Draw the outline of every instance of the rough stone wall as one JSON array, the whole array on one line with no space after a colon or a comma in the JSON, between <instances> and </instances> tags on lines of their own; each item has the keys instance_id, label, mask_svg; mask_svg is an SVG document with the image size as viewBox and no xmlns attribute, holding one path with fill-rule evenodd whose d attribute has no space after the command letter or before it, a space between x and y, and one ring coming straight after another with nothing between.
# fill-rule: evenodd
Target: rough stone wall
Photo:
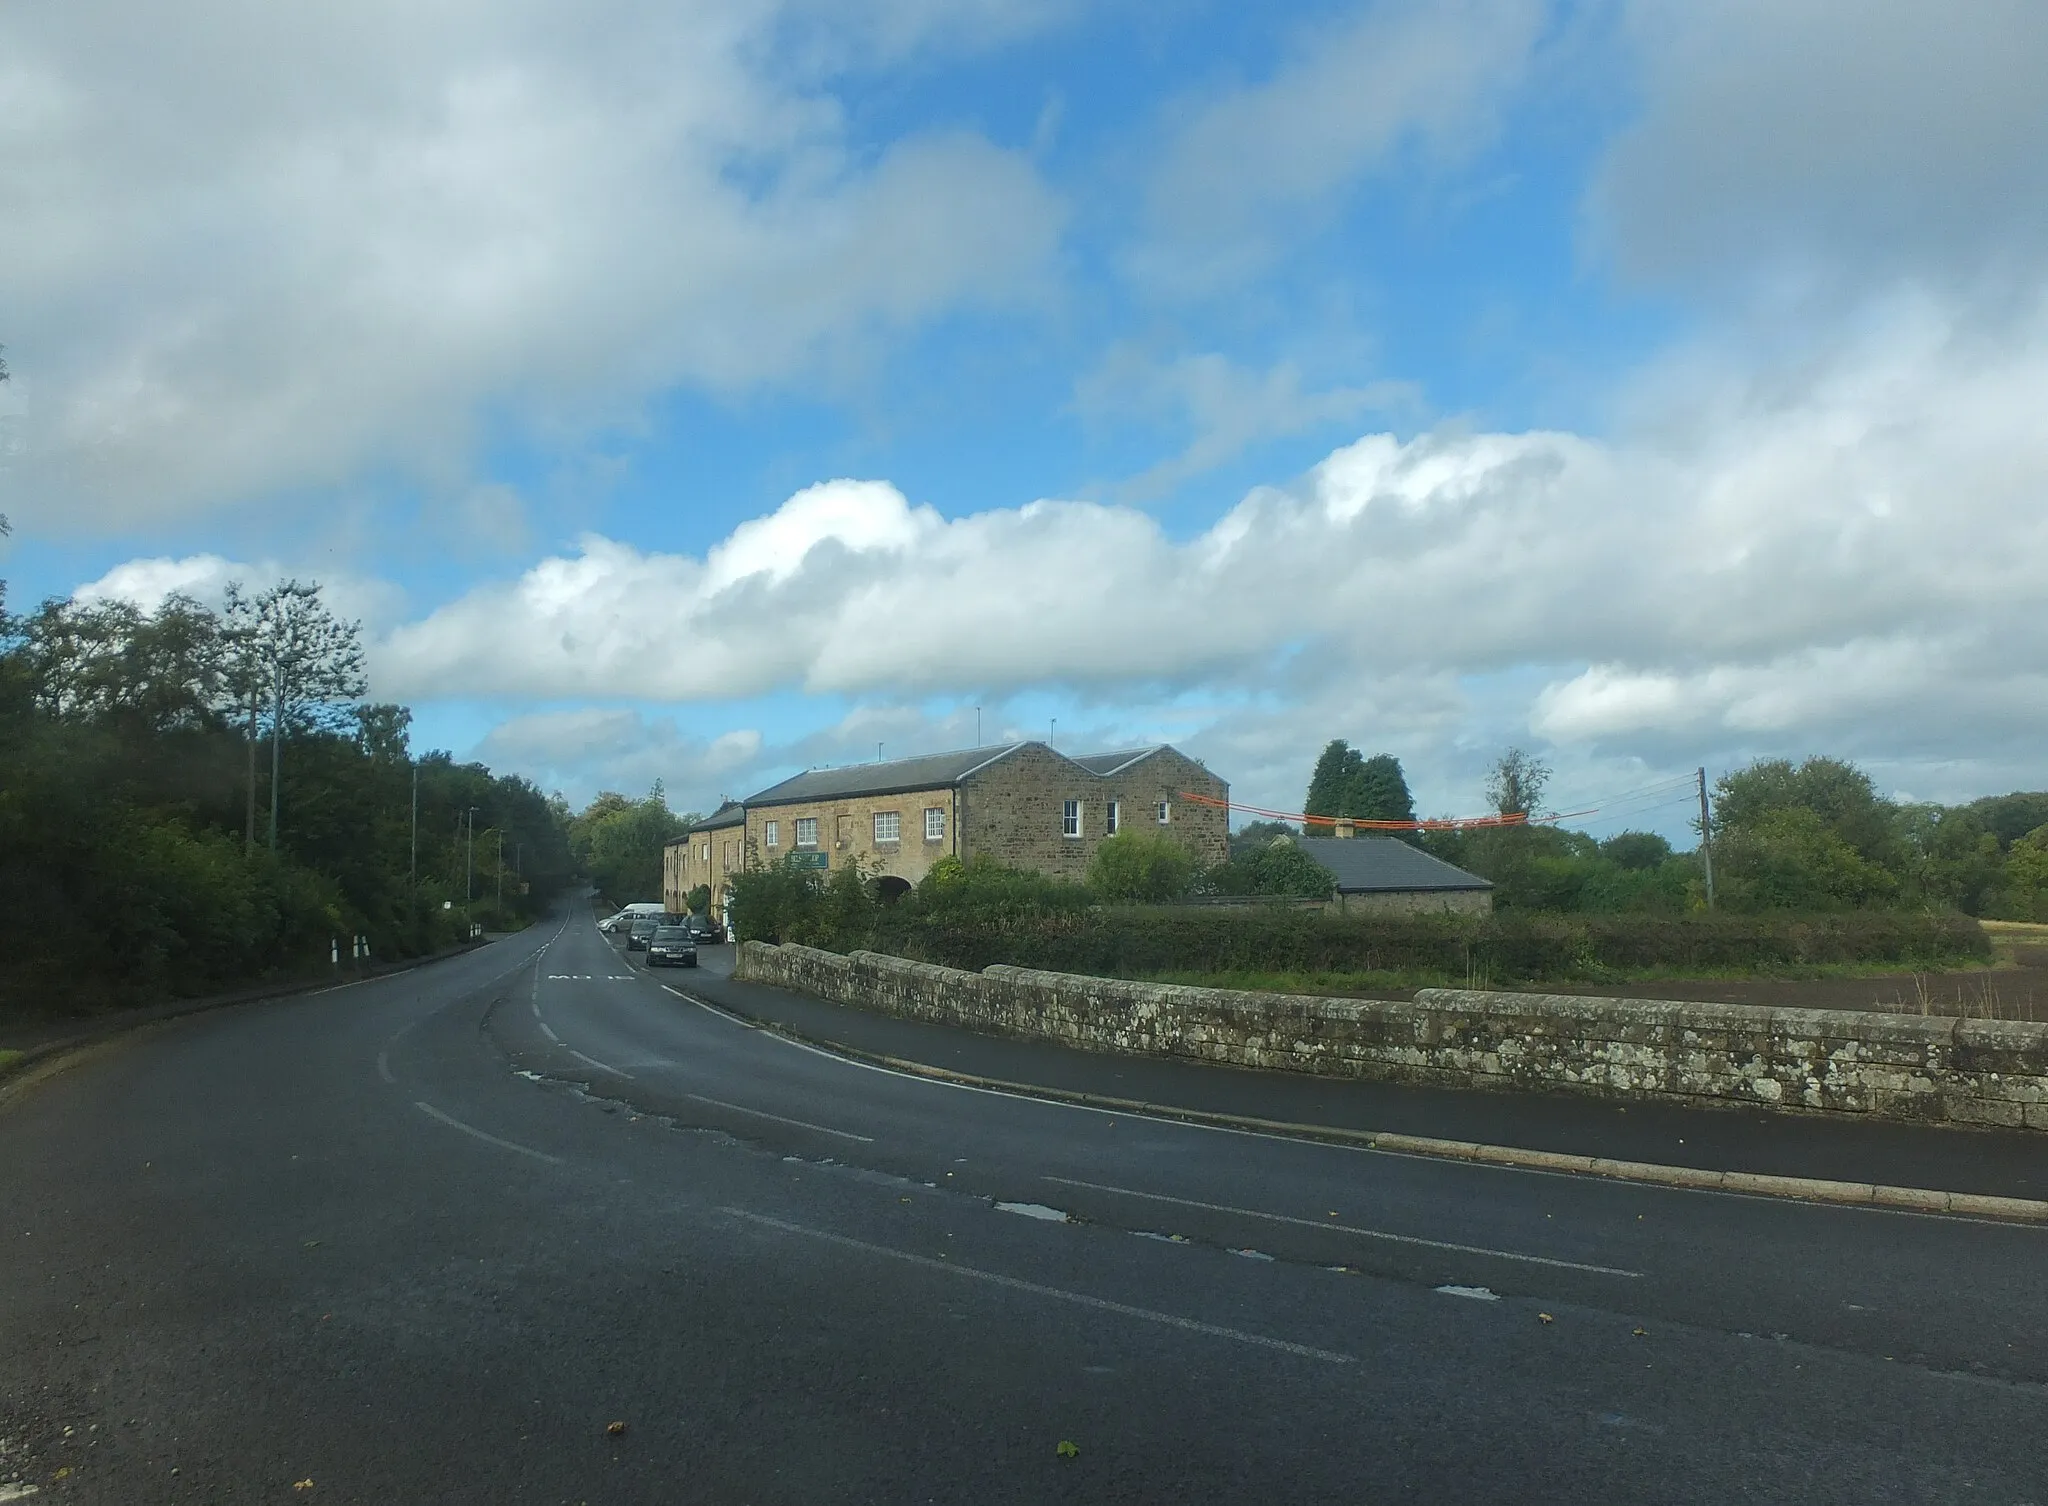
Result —
<instances>
[{"instance_id":1,"label":"rough stone wall","mask_svg":"<svg viewBox=\"0 0 2048 1506\"><path fill-rule=\"evenodd\" d=\"M795 848L795 820L815 817L819 823L819 850L826 854L828 869L836 872L856 857L872 872L917 884L938 859L955 851L958 825L954 790L948 787L877 796L861 795L747 809L746 837L758 861L772 865ZM895 843L875 843L873 817L879 812L896 812L900 818L900 840ZM929 806L947 811L946 833L942 841L925 840L924 813ZM766 843L766 828L769 821L778 823L778 844L771 848ZM842 820L846 831L845 845L839 841Z\"/></svg>"},{"instance_id":2,"label":"rough stone wall","mask_svg":"<svg viewBox=\"0 0 2048 1506\"><path fill-rule=\"evenodd\" d=\"M1492 907L1492 890L1445 890L1342 894L1337 896L1335 907L1345 913L1388 915L1471 914L1490 914Z\"/></svg>"},{"instance_id":3,"label":"rough stone wall","mask_svg":"<svg viewBox=\"0 0 2048 1506\"><path fill-rule=\"evenodd\" d=\"M1181 799L1182 792L1192 790L1226 800L1228 784L1176 750L1161 750L1114 776L1096 776L1038 744L1026 744L962 782L962 856L970 858L985 853L997 862L1078 882L1084 880L1095 852L1105 838L1108 802L1120 802L1121 831L1163 834L1185 843L1204 867L1228 858L1227 810ZM1063 835L1063 805L1070 798L1082 805L1082 835L1075 839ZM1170 805L1170 819L1164 826L1157 822L1156 807L1162 800Z\"/></svg>"},{"instance_id":4,"label":"rough stone wall","mask_svg":"<svg viewBox=\"0 0 2048 1506\"><path fill-rule=\"evenodd\" d=\"M1735 1005L1424 989L1413 1002L1366 1001L1170 986L996 967L977 974L863 952L843 956L802 947L748 942L742 948L737 976L890 1014L1103 1051L1185 1057L1232 1065L1465 1086L1800 1109L1926 1121L2048 1130L2048 1025L1840 1011L1784 1010Z\"/></svg>"}]
</instances>

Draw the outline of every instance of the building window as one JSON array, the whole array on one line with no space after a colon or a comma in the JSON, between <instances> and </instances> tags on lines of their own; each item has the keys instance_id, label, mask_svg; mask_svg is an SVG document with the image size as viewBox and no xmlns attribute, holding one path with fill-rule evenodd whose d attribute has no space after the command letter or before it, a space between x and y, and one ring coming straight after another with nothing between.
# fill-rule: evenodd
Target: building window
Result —
<instances>
[{"instance_id":1,"label":"building window","mask_svg":"<svg viewBox=\"0 0 2048 1506\"><path fill-rule=\"evenodd\" d=\"M1120 826L1120 801L1108 801L1105 810L1105 835L1114 837L1118 833Z\"/></svg>"},{"instance_id":2,"label":"building window","mask_svg":"<svg viewBox=\"0 0 2048 1506\"><path fill-rule=\"evenodd\" d=\"M925 841L943 841L946 834L946 810L942 807L925 808L924 815Z\"/></svg>"},{"instance_id":3,"label":"building window","mask_svg":"<svg viewBox=\"0 0 2048 1506\"><path fill-rule=\"evenodd\" d=\"M708 865L710 856L710 844L707 842L700 845L699 852L699 860Z\"/></svg>"},{"instance_id":4,"label":"building window","mask_svg":"<svg viewBox=\"0 0 2048 1506\"><path fill-rule=\"evenodd\" d=\"M770 820L765 823L764 835L765 847L774 848L779 845L779 822L775 820Z\"/></svg>"},{"instance_id":5,"label":"building window","mask_svg":"<svg viewBox=\"0 0 2048 1506\"><path fill-rule=\"evenodd\" d=\"M1156 810L1157 822L1162 826L1170 823L1170 804L1166 801L1159 801Z\"/></svg>"},{"instance_id":6,"label":"building window","mask_svg":"<svg viewBox=\"0 0 2048 1506\"><path fill-rule=\"evenodd\" d=\"M877 844L900 842L900 812L878 812L874 814L874 839Z\"/></svg>"},{"instance_id":7,"label":"building window","mask_svg":"<svg viewBox=\"0 0 2048 1506\"><path fill-rule=\"evenodd\" d=\"M733 843L729 841L722 844L722 852L721 871L729 873L733 867Z\"/></svg>"},{"instance_id":8,"label":"building window","mask_svg":"<svg viewBox=\"0 0 2048 1506\"><path fill-rule=\"evenodd\" d=\"M794 822L794 845L799 848L817 848L819 839L817 818L797 818Z\"/></svg>"},{"instance_id":9,"label":"building window","mask_svg":"<svg viewBox=\"0 0 2048 1506\"><path fill-rule=\"evenodd\" d=\"M1082 822L1081 803L1077 800L1066 800L1063 806L1063 835L1070 838L1079 838L1082 834Z\"/></svg>"}]
</instances>

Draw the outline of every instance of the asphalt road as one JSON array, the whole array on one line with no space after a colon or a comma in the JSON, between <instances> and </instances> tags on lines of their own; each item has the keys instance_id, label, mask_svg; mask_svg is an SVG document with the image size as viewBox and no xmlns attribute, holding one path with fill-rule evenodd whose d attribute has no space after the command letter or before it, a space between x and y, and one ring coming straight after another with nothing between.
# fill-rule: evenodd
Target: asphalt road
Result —
<instances>
[{"instance_id":1,"label":"asphalt road","mask_svg":"<svg viewBox=\"0 0 2048 1506\"><path fill-rule=\"evenodd\" d=\"M953 1087L853 1063L746 1027L685 995L716 992L718 966L649 976L602 939L580 905L551 925L406 975L182 1021L119 1041L0 1107L0 1498L58 1501L658 1502L2048 1501L2048 1229L1730 1197L1441 1162L1196 1127Z\"/></svg>"}]
</instances>

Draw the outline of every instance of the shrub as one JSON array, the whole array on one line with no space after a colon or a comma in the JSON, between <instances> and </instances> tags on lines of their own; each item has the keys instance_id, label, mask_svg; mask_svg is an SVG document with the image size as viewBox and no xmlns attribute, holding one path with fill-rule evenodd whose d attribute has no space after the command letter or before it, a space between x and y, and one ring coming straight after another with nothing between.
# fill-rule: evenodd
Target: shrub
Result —
<instances>
[{"instance_id":1,"label":"shrub","mask_svg":"<svg viewBox=\"0 0 2048 1506\"><path fill-rule=\"evenodd\" d=\"M1125 832L1102 841L1090 865L1089 887L1100 899L1115 903L1162 902L1186 896L1194 878L1196 863L1186 847L1171 838L1149 833Z\"/></svg>"}]
</instances>

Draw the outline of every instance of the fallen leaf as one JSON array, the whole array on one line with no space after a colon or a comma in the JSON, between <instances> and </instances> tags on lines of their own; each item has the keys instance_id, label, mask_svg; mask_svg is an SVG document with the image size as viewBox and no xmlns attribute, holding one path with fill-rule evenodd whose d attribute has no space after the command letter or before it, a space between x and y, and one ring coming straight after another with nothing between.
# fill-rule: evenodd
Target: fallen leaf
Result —
<instances>
[{"instance_id":1,"label":"fallen leaf","mask_svg":"<svg viewBox=\"0 0 2048 1506\"><path fill-rule=\"evenodd\" d=\"M1074 1458L1078 1456L1079 1450L1078 1445L1068 1440L1061 1440L1056 1446L1056 1455L1063 1458Z\"/></svg>"},{"instance_id":2,"label":"fallen leaf","mask_svg":"<svg viewBox=\"0 0 2048 1506\"><path fill-rule=\"evenodd\" d=\"M623 1435L626 1430L626 1424L622 1421L613 1421L607 1425L606 1431L608 1435L615 1436Z\"/></svg>"},{"instance_id":3,"label":"fallen leaf","mask_svg":"<svg viewBox=\"0 0 2048 1506\"><path fill-rule=\"evenodd\" d=\"M1539 1312L1537 1316L1540 1322L1546 1325L1554 1324L1554 1318L1552 1314L1545 1312Z\"/></svg>"},{"instance_id":4,"label":"fallen leaf","mask_svg":"<svg viewBox=\"0 0 2048 1506\"><path fill-rule=\"evenodd\" d=\"M1637 1326L1632 1329L1632 1336L1647 1336L1647 1331L1644 1327Z\"/></svg>"},{"instance_id":5,"label":"fallen leaf","mask_svg":"<svg viewBox=\"0 0 2048 1506\"><path fill-rule=\"evenodd\" d=\"M294 1483L293 1488L296 1491L304 1491L314 1488L314 1481L310 1477Z\"/></svg>"},{"instance_id":6,"label":"fallen leaf","mask_svg":"<svg viewBox=\"0 0 2048 1506\"><path fill-rule=\"evenodd\" d=\"M61 1480L66 1478L73 1472L69 1466L65 1466L59 1468L52 1476L53 1480Z\"/></svg>"}]
</instances>

